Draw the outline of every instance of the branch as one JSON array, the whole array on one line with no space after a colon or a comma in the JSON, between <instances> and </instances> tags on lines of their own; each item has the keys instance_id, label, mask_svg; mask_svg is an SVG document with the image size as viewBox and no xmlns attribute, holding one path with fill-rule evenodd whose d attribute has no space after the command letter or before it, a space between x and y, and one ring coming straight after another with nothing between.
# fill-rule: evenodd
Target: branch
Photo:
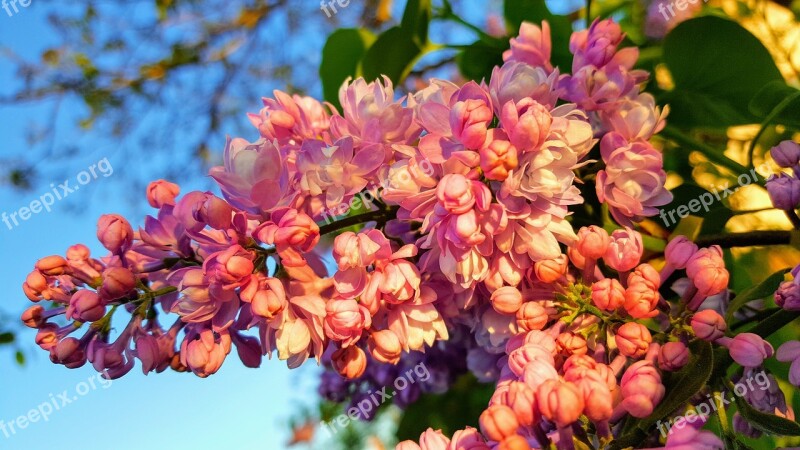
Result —
<instances>
[{"instance_id":1,"label":"branch","mask_svg":"<svg viewBox=\"0 0 800 450\"><path fill-rule=\"evenodd\" d=\"M345 219L324 225L325 226L320 227L320 235L324 235L335 231L355 225L371 222L384 222L390 219L396 218L398 207L393 207L387 210L378 210L345 218Z\"/></svg>"},{"instance_id":2,"label":"branch","mask_svg":"<svg viewBox=\"0 0 800 450\"><path fill-rule=\"evenodd\" d=\"M695 242L698 246L705 247L712 245L718 245L723 248L776 245L788 245L792 244L793 231L775 230L767 231L755 231L739 233L731 233L702 236L696 239Z\"/></svg>"}]
</instances>

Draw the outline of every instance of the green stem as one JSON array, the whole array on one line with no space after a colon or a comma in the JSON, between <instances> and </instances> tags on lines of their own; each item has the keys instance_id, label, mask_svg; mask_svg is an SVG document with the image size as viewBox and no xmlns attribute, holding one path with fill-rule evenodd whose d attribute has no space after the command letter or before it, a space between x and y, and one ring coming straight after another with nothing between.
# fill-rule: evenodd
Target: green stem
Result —
<instances>
[{"instance_id":1,"label":"green stem","mask_svg":"<svg viewBox=\"0 0 800 450\"><path fill-rule=\"evenodd\" d=\"M713 163L725 168L736 175L747 173L750 169L723 155L722 151L716 149L696 140L671 126L667 125L662 131L660 135L682 146L692 148L703 153L706 158ZM759 185L763 185L763 181L759 181Z\"/></svg>"},{"instance_id":2,"label":"green stem","mask_svg":"<svg viewBox=\"0 0 800 450\"><path fill-rule=\"evenodd\" d=\"M778 115L782 112L794 101L798 98L800 98L800 91L797 91L787 97L778 104L766 117L762 123L758 132L751 142L748 151L748 164L750 168L754 168L753 161L753 156L756 145L767 128Z\"/></svg>"}]
</instances>

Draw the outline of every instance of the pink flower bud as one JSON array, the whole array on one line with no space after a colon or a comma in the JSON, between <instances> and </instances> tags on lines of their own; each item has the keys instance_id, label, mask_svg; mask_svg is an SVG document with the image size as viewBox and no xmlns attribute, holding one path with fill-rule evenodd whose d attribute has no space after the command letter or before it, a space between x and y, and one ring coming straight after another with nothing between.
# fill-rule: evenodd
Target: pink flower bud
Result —
<instances>
[{"instance_id":1,"label":"pink flower bud","mask_svg":"<svg viewBox=\"0 0 800 450\"><path fill-rule=\"evenodd\" d=\"M565 427L570 425L579 419L584 409L584 401L582 396L577 388L573 383L569 382L554 380L545 380L538 388L536 392L536 401L542 416L554 423L560 427Z\"/></svg>"},{"instance_id":2,"label":"pink flower bud","mask_svg":"<svg viewBox=\"0 0 800 450\"><path fill-rule=\"evenodd\" d=\"M692 317L691 322L691 326L696 336L701 339L707 341L712 342L719 338L723 337L727 328L724 318L715 311L710 309L695 312Z\"/></svg>"},{"instance_id":3,"label":"pink flower bud","mask_svg":"<svg viewBox=\"0 0 800 450\"><path fill-rule=\"evenodd\" d=\"M77 368L83 366L87 360L85 349L81 345L78 339L71 337L67 337L59 342L51 352L50 358L53 363L61 364L71 369Z\"/></svg>"},{"instance_id":4,"label":"pink flower bud","mask_svg":"<svg viewBox=\"0 0 800 450\"><path fill-rule=\"evenodd\" d=\"M575 333L570 332L560 333L556 340L558 353L565 356L578 355L583 355L587 353L587 341Z\"/></svg>"},{"instance_id":5,"label":"pink flower bud","mask_svg":"<svg viewBox=\"0 0 800 450\"><path fill-rule=\"evenodd\" d=\"M781 283L779 287L774 294L774 298L777 305L782 308L789 311L800 311L800 286L797 279Z\"/></svg>"},{"instance_id":6,"label":"pink flower bud","mask_svg":"<svg viewBox=\"0 0 800 450\"><path fill-rule=\"evenodd\" d=\"M523 331L539 330L543 329L549 320L549 316L544 308L536 302L532 301L523 303L516 313L517 325Z\"/></svg>"},{"instance_id":7,"label":"pink flower bud","mask_svg":"<svg viewBox=\"0 0 800 450\"><path fill-rule=\"evenodd\" d=\"M139 358L142 363L142 370L145 375L152 371L156 370L161 363L161 354L157 339L153 336L149 334L141 334L134 339L134 355Z\"/></svg>"},{"instance_id":8,"label":"pink flower bud","mask_svg":"<svg viewBox=\"0 0 800 450\"><path fill-rule=\"evenodd\" d=\"M699 294L706 297L715 295L727 288L729 278L729 274L725 267L721 249L717 245L712 247L700 249L687 263L686 270L688 276L697 288Z\"/></svg>"},{"instance_id":9,"label":"pink flower bud","mask_svg":"<svg viewBox=\"0 0 800 450\"><path fill-rule=\"evenodd\" d=\"M526 367L533 361L540 361L552 366L554 363L553 357L550 351L539 345L535 344L526 344L510 352L508 359L508 366L516 376L522 376Z\"/></svg>"},{"instance_id":10,"label":"pink flower bud","mask_svg":"<svg viewBox=\"0 0 800 450\"><path fill-rule=\"evenodd\" d=\"M628 286L625 291L625 298L624 307L628 314L637 319L654 317L658 312L656 308L659 298L658 288L635 271L628 276Z\"/></svg>"},{"instance_id":11,"label":"pink flower bud","mask_svg":"<svg viewBox=\"0 0 800 450\"><path fill-rule=\"evenodd\" d=\"M750 333L739 333L730 341L725 343L730 352L731 358L739 364L745 367L756 367L761 365L764 359L772 356L774 352L773 347L766 341L756 334Z\"/></svg>"},{"instance_id":12,"label":"pink flower bud","mask_svg":"<svg viewBox=\"0 0 800 450\"><path fill-rule=\"evenodd\" d=\"M625 301L625 289L617 279L610 278L606 278L592 284L592 303L599 308L608 311L613 311L620 307Z\"/></svg>"},{"instance_id":13,"label":"pink flower bud","mask_svg":"<svg viewBox=\"0 0 800 450\"><path fill-rule=\"evenodd\" d=\"M90 255L90 249L86 246L82 244L76 244L69 247L66 253L67 259L70 261L85 261L89 259Z\"/></svg>"},{"instance_id":14,"label":"pink flower bud","mask_svg":"<svg viewBox=\"0 0 800 450\"><path fill-rule=\"evenodd\" d=\"M335 351L332 355L332 364L334 369L343 377L349 379L355 379L360 377L366 369L367 361L365 352L360 348L356 346L349 346Z\"/></svg>"},{"instance_id":15,"label":"pink flower bud","mask_svg":"<svg viewBox=\"0 0 800 450\"><path fill-rule=\"evenodd\" d=\"M631 415L638 418L642 418L650 415L657 404L662 400L666 390L661 382L661 377L651 361L647 360L642 360L631 365L625 372L620 382L620 391L623 398L622 407Z\"/></svg>"},{"instance_id":16,"label":"pink flower bud","mask_svg":"<svg viewBox=\"0 0 800 450\"><path fill-rule=\"evenodd\" d=\"M73 294L66 312L68 318L85 322L93 322L101 319L105 314L106 310L105 305L98 294L90 290L82 289Z\"/></svg>"},{"instance_id":17,"label":"pink flower bud","mask_svg":"<svg viewBox=\"0 0 800 450\"><path fill-rule=\"evenodd\" d=\"M496 450L530 450L531 448L529 443L523 436L519 435L513 435L506 438L500 442L496 448Z\"/></svg>"},{"instance_id":18,"label":"pink flower bud","mask_svg":"<svg viewBox=\"0 0 800 450\"><path fill-rule=\"evenodd\" d=\"M469 99L455 103L452 107L450 113L450 123L453 137L462 143L466 148L474 150L480 149L483 145L485 141L488 127L494 117L491 107L485 101L477 99Z\"/></svg>"},{"instance_id":19,"label":"pink flower bud","mask_svg":"<svg viewBox=\"0 0 800 450\"><path fill-rule=\"evenodd\" d=\"M68 268L68 263L63 257L56 255L52 255L38 260L35 267L41 273L48 276L54 276L61 275L67 272Z\"/></svg>"},{"instance_id":20,"label":"pink flower bud","mask_svg":"<svg viewBox=\"0 0 800 450\"><path fill-rule=\"evenodd\" d=\"M641 234L627 227L624 229L619 229L614 231L611 236L611 241L603 259L609 267L620 272L627 272L634 268L639 262L644 251Z\"/></svg>"},{"instance_id":21,"label":"pink flower bud","mask_svg":"<svg viewBox=\"0 0 800 450\"><path fill-rule=\"evenodd\" d=\"M447 450L447 447L450 441L440 430L434 430L430 427L420 435L420 446L422 450Z\"/></svg>"},{"instance_id":22,"label":"pink flower bud","mask_svg":"<svg viewBox=\"0 0 800 450\"><path fill-rule=\"evenodd\" d=\"M646 354L652 340L649 330L643 325L633 322L629 322L622 325L617 331L615 335L615 341L621 354L628 357L638 358Z\"/></svg>"},{"instance_id":23,"label":"pink flower bud","mask_svg":"<svg viewBox=\"0 0 800 450\"><path fill-rule=\"evenodd\" d=\"M662 370L671 371L675 371L679 370L689 362L690 354L686 345L681 342L668 342L661 346L658 358L658 365Z\"/></svg>"},{"instance_id":24,"label":"pink flower bud","mask_svg":"<svg viewBox=\"0 0 800 450\"><path fill-rule=\"evenodd\" d=\"M280 249L285 247L297 249L302 252L309 252L316 245L320 238L319 233L319 228L310 216L294 209L286 208L279 208L272 213L269 221L262 223L252 234L261 242L277 245Z\"/></svg>"},{"instance_id":25,"label":"pink flower bud","mask_svg":"<svg viewBox=\"0 0 800 450\"><path fill-rule=\"evenodd\" d=\"M451 214L462 214L472 209L476 200L474 195L472 182L464 176L459 174L447 174L440 180L436 189L436 196L439 202L446 211Z\"/></svg>"},{"instance_id":26,"label":"pink flower bud","mask_svg":"<svg viewBox=\"0 0 800 450\"><path fill-rule=\"evenodd\" d=\"M349 299L345 300L329 300L326 304L326 315L324 321L324 327L325 335L332 340L339 341L343 347L351 346L359 340L364 329L370 328L371 322L371 316L368 310L364 306L359 304L356 300Z\"/></svg>"},{"instance_id":27,"label":"pink flower bud","mask_svg":"<svg viewBox=\"0 0 800 450\"><path fill-rule=\"evenodd\" d=\"M97 224L97 237L103 246L115 254L120 254L125 252L131 247L133 240L133 229L126 219L119 215L115 214L107 214L100 217Z\"/></svg>"},{"instance_id":28,"label":"pink flower bud","mask_svg":"<svg viewBox=\"0 0 800 450\"><path fill-rule=\"evenodd\" d=\"M41 305L35 305L30 307L24 311L21 317L22 322L28 327L33 328L40 328L46 321L43 316L44 309Z\"/></svg>"},{"instance_id":29,"label":"pink flower bud","mask_svg":"<svg viewBox=\"0 0 800 450\"><path fill-rule=\"evenodd\" d=\"M668 243L665 249L665 258L668 264L672 265L675 269L681 269L685 268L687 263L698 250L698 246L693 242L684 236L677 236Z\"/></svg>"},{"instance_id":30,"label":"pink flower bud","mask_svg":"<svg viewBox=\"0 0 800 450\"><path fill-rule=\"evenodd\" d=\"M390 364L398 364L402 351L402 345L397 335L392 330L381 330L372 333L368 341L368 347L373 358L380 362Z\"/></svg>"},{"instance_id":31,"label":"pink flower bud","mask_svg":"<svg viewBox=\"0 0 800 450\"><path fill-rule=\"evenodd\" d=\"M489 448L486 444L483 436L478 431L478 430L472 427L466 427L465 429L456 431L453 435L452 439L447 450L489 450Z\"/></svg>"},{"instance_id":32,"label":"pink flower bud","mask_svg":"<svg viewBox=\"0 0 800 450\"><path fill-rule=\"evenodd\" d=\"M174 206L176 197L180 194L180 189L178 185L161 179L149 183L147 190L147 199L150 205L155 208L160 208L166 205L170 205Z\"/></svg>"},{"instance_id":33,"label":"pink flower bud","mask_svg":"<svg viewBox=\"0 0 800 450\"><path fill-rule=\"evenodd\" d=\"M539 280L545 283L553 283L561 279L566 274L568 267L568 259L566 255L563 254L554 259L538 261L534 263L534 273Z\"/></svg>"},{"instance_id":34,"label":"pink flower bud","mask_svg":"<svg viewBox=\"0 0 800 450\"><path fill-rule=\"evenodd\" d=\"M770 153L774 161L780 166L786 168L797 166L800 161L800 144L797 143L790 140L785 140L780 143L771 149Z\"/></svg>"},{"instance_id":35,"label":"pink flower bud","mask_svg":"<svg viewBox=\"0 0 800 450\"><path fill-rule=\"evenodd\" d=\"M584 257L596 260L602 258L607 251L611 240L608 234L603 228L593 225L587 227L583 227L577 232L578 240L576 246L577 251L581 253Z\"/></svg>"},{"instance_id":36,"label":"pink flower bud","mask_svg":"<svg viewBox=\"0 0 800 450\"><path fill-rule=\"evenodd\" d=\"M271 319L285 309L288 304L284 287L282 282L275 278L270 278L260 273L253 275L249 283L240 291L240 296L243 301L251 303L251 307L253 314L269 319Z\"/></svg>"},{"instance_id":37,"label":"pink flower bud","mask_svg":"<svg viewBox=\"0 0 800 450\"><path fill-rule=\"evenodd\" d=\"M535 391L523 382L513 381L503 390L493 396L490 404L499 404L507 406L513 410L520 425L525 426L530 426L535 422L539 420L535 415L536 410L535 405Z\"/></svg>"},{"instance_id":38,"label":"pink flower bud","mask_svg":"<svg viewBox=\"0 0 800 450\"><path fill-rule=\"evenodd\" d=\"M130 293L136 286L136 277L130 269L122 267L110 267L104 271L102 275L103 279L101 288L98 292L103 299L108 300L113 300L118 299Z\"/></svg>"},{"instance_id":39,"label":"pink flower bud","mask_svg":"<svg viewBox=\"0 0 800 450\"><path fill-rule=\"evenodd\" d=\"M230 334L226 331L217 333L209 329L202 329L201 331L188 333L181 345L180 358L180 362L191 370L196 375L202 378L205 378L217 372L224 362L225 358L231 349L231 341Z\"/></svg>"},{"instance_id":40,"label":"pink flower bud","mask_svg":"<svg viewBox=\"0 0 800 450\"><path fill-rule=\"evenodd\" d=\"M35 343L40 346L44 350L50 350L56 346L58 342L58 326L52 323L48 323L43 325L39 330L35 338Z\"/></svg>"},{"instance_id":41,"label":"pink flower bud","mask_svg":"<svg viewBox=\"0 0 800 450\"><path fill-rule=\"evenodd\" d=\"M584 400L584 409L583 413L591 420L596 422L609 420L613 414L614 400L610 388L600 374L594 371L588 371L585 376L575 382Z\"/></svg>"},{"instance_id":42,"label":"pink flower bud","mask_svg":"<svg viewBox=\"0 0 800 450\"><path fill-rule=\"evenodd\" d=\"M482 433L488 438L495 441L501 441L505 438L516 434L520 425L515 413L510 407L500 404L495 404L490 406L480 415L479 422Z\"/></svg>"},{"instance_id":43,"label":"pink flower bud","mask_svg":"<svg viewBox=\"0 0 800 450\"><path fill-rule=\"evenodd\" d=\"M483 171L486 178L491 180L502 181L508 177L509 171L518 167L518 151L509 141L502 139L493 139L494 133L490 133L490 141L488 145L480 149L480 166Z\"/></svg>"},{"instance_id":44,"label":"pink flower bud","mask_svg":"<svg viewBox=\"0 0 800 450\"><path fill-rule=\"evenodd\" d=\"M42 299L42 293L49 288L47 280L43 274L38 270L33 270L26 278L26 280L23 284L23 290L27 298L36 303Z\"/></svg>"},{"instance_id":45,"label":"pink flower bud","mask_svg":"<svg viewBox=\"0 0 800 450\"><path fill-rule=\"evenodd\" d=\"M523 301L522 295L518 289L512 286L504 286L494 291L491 296L491 303L493 308L500 314L513 315L520 309Z\"/></svg>"}]
</instances>

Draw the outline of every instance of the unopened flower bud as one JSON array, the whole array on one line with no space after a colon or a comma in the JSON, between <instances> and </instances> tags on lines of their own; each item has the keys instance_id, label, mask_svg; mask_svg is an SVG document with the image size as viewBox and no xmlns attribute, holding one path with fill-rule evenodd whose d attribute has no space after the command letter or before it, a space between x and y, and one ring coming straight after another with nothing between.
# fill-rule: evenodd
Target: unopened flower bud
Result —
<instances>
[{"instance_id":1,"label":"unopened flower bud","mask_svg":"<svg viewBox=\"0 0 800 450\"><path fill-rule=\"evenodd\" d=\"M102 272L103 279L101 288L98 292L105 300L114 300L125 296L131 292L136 286L137 279L133 272L129 269L124 267L111 267Z\"/></svg>"},{"instance_id":2,"label":"unopened flower bud","mask_svg":"<svg viewBox=\"0 0 800 450\"><path fill-rule=\"evenodd\" d=\"M133 231L131 226L127 220L121 216L116 214L107 214L100 217L97 226L97 237L103 246L115 254L120 254L129 249L133 241Z\"/></svg>"},{"instance_id":3,"label":"unopened flower bud","mask_svg":"<svg viewBox=\"0 0 800 450\"><path fill-rule=\"evenodd\" d=\"M696 336L701 339L707 341L712 342L719 338L723 337L727 328L724 318L715 311L710 309L695 312L692 317L691 322L691 326Z\"/></svg>"},{"instance_id":4,"label":"unopened flower bud","mask_svg":"<svg viewBox=\"0 0 800 450\"><path fill-rule=\"evenodd\" d=\"M63 257L56 255L52 255L38 260L35 267L39 271L44 275L55 276L64 274L68 269L68 263Z\"/></svg>"},{"instance_id":5,"label":"unopened flower bud","mask_svg":"<svg viewBox=\"0 0 800 450\"><path fill-rule=\"evenodd\" d=\"M775 162L780 166L786 168L797 166L800 161L800 144L786 139L770 150L770 154Z\"/></svg>"},{"instance_id":6,"label":"unopened flower bud","mask_svg":"<svg viewBox=\"0 0 800 450\"><path fill-rule=\"evenodd\" d=\"M745 367L755 367L760 366L765 358L771 357L774 353L773 347L766 341L758 335L751 333L739 333L731 340L724 343L729 349L731 358L739 364Z\"/></svg>"},{"instance_id":7,"label":"unopened flower bud","mask_svg":"<svg viewBox=\"0 0 800 450\"><path fill-rule=\"evenodd\" d=\"M611 239L607 231L600 227L593 225L581 228L578 232L578 240L576 246L577 251L581 253L584 257L596 260L602 258L608 249Z\"/></svg>"},{"instance_id":8,"label":"unopened flower bud","mask_svg":"<svg viewBox=\"0 0 800 450\"><path fill-rule=\"evenodd\" d=\"M649 331L645 326L635 322L629 322L622 325L617 331L615 335L615 341L621 354L628 357L637 358L645 355L652 341L651 335Z\"/></svg>"},{"instance_id":9,"label":"unopened flower bud","mask_svg":"<svg viewBox=\"0 0 800 450\"><path fill-rule=\"evenodd\" d=\"M545 309L538 303L534 301L529 301L523 303L516 313L517 326L523 331L539 330L543 329L549 320L549 317Z\"/></svg>"},{"instance_id":10,"label":"unopened flower bud","mask_svg":"<svg viewBox=\"0 0 800 450\"><path fill-rule=\"evenodd\" d=\"M491 303L496 312L501 314L514 315L520 308L523 301L522 295L517 288L510 286L504 286L494 291L491 296Z\"/></svg>"},{"instance_id":11,"label":"unopened flower bud","mask_svg":"<svg viewBox=\"0 0 800 450\"><path fill-rule=\"evenodd\" d=\"M518 434L519 422L515 413L510 407L500 404L495 404L489 406L480 416L479 421L481 430L484 435L490 439L496 441L501 441L507 437Z\"/></svg>"},{"instance_id":12,"label":"unopened flower bud","mask_svg":"<svg viewBox=\"0 0 800 450\"><path fill-rule=\"evenodd\" d=\"M794 176L782 174L769 178L766 182L766 187L771 201L775 208L783 210L794 210L800 203L800 180Z\"/></svg>"},{"instance_id":13,"label":"unopened flower bud","mask_svg":"<svg viewBox=\"0 0 800 450\"><path fill-rule=\"evenodd\" d=\"M24 311L21 317L22 322L28 327L33 328L39 328L46 322L43 317L44 309L41 305L35 305L30 307Z\"/></svg>"},{"instance_id":14,"label":"unopened flower bud","mask_svg":"<svg viewBox=\"0 0 800 450\"><path fill-rule=\"evenodd\" d=\"M611 278L605 278L592 284L592 292L591 296L593 304L599 308L608 311L613 311L620 307L625 301L625 289L617 279Z\"/></svg>"},{"instance_id":15,"label":"unopened flower bud","mask_svg":"<svg viewBox=\"0 0 800 450\"><path fill-rule=\"evenodd\" d=\"M536 392L536 399L539 410L544 417L560 427L565 427L570 425L579 419L584 409L584 401L582 396L576 386L570 382L555 380L545 380L538 388Z\"/></svg>"},{"instance_id":16,"label":"unopened flower bud","mask_svg":"<svg viewBox=\"0 0 800 450\"><path fill-rule=\"evenodd\" d=\"M180 194L180 189L178 185L161 179L149 183L147 190L147 199L150 205L155 208L160 208L166 205L170 205L174 206L176 197Z\"/></svg>"},{"instance_id":17,"label":"unopened flower bud","mask_svg":"<svg viewBox=\"0 0 800 450\"><path fill-rule=\"evenodd\" d=\"M368 347L372 356L380 362L391 364L396 364L399 360L402 350L401 342L396 334L390 330L381 330L371 334L368 340Z\"/></svg>"},{"instance_id":18,"label":"unopened flower bud","mask_svg":"<svg viewBox=\"0 0 800 450\"><path fill-rule=\"evenodd\" d=\"M365 371L367 363L366 355L362 349L356 346L352 346L342 348L334 352L332 356L332 363L335 370L343 377L349 379L355 379L361 376Z\"/></svg>"},{"instance_id":19,"label":"unopened flower bud","mask_svg":"<svg viewBox=\"0 0 800 450\"><path fill-rule=\"evenodd\" d=\"M681 269L685 268L687 263L698 250L698 246L693 242L684 236L677 236L668 243L664 251L666 261L676 269Z\"/></svg>"},{"instance_id":20,"label":"unopened flower bud","mask_svg":"<svg viewBox=\"0 0 800 450\"><path fill-rule=\"evenodd\" d=\"M690 354L686 345L681 342L666 342L660 349L658 359L658 365L662 370L671 371L675 371L679 370L689 362Z\"/></svg>"},{"instance_id":21,"label":"unopened flower bud","mask_svg":"<svg viewBox=\"0 0 800 450\"><path fill-rule=\"evenodd\" d=\"M545 283L552 283L557 281L565 275L568 267L568 259L566 255L563 254L554 259L537 261L534 265L534 273L539 280Z\"/></svg>"},{"instance_id":22,"label":"unopened flower bud","mask_svg":"<svg viewBox=\"0 0 800 450\"><path fill-rule=\"evenodd\" d=\"M73 294L66 312L67 316L72 319L87 322L93 322L101 319L105 314L106 307L98 294L90 290L82 289Z\"/></svg>"}]
</instances>

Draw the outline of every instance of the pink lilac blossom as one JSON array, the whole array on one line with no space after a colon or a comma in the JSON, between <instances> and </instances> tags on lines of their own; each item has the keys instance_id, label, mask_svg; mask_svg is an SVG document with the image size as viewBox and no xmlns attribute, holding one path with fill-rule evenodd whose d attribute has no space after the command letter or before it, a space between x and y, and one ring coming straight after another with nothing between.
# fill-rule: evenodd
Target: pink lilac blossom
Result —
<instances>
[{"instance_id":1,"label":"pink lilac blossom","mask_svg":"<svg viewBox=\"0 0 800 450\"><path fill-rule=\"evenodd\" d=\"M774 350L758 334L731 332L711 304L728 295L729 276L720 246L702 248L679 236L667 245L662 267L636 226L671 200L661 154L648 140L663 128L666 111L640 89L648 74L634 69L637 49L619 47L625 37L617 23L604 19L571 36L572 75L554 70L549 26L525 23L488 82L456 84L440 79L398 100L390 80L347 80L338 91L342 113L311 98L277 92L251 120L260 137L254 142L234 137L227 142L221 166L210 170L223 195L194 191L179 197L180 187L160 179L147 187L147 202L157 210L137 231L120 215L105 215L98 221L97 238L110 253L97 259L82 244L38 261L23 283L23 292L34 304L22 314L22 323L37 330L35 341L57 363L73 369L89 363L112 379L126 375L139 360L144 374L170 369L206 377L216 373L232 352L249 368L274 355L293 369L312 358L325 367L320 392L329 400L358 406L376 388L411 370L420 383L395 395L394 403L405 408L423 393L443 393L467 371L495 388L475 427L457 431L451 439L433 428L396 448L429 450L571 448L589 432L599 439L617 438L623 420L650 416L667 395L662 375L689 366L695 342L727 349L731 358L749 371L761 366ZM593 189L616 222L575 229L586 188ZM330 223L331 212L377 186L381 196ZM747 398L761 408L792 415L779 391ZM792 280L775 294L778 305L794 311L799 297ZM667 448L678 448L694 436L715 445L705 433L694 430L667 441ZM795 348L780 347L777 358L792 364L791 380L798 381ZM777 161L796 165L795 148L787 144L773 151ZM370 420L376 412L362 412L361 418Z\"/></svg>"}]
</instances>

